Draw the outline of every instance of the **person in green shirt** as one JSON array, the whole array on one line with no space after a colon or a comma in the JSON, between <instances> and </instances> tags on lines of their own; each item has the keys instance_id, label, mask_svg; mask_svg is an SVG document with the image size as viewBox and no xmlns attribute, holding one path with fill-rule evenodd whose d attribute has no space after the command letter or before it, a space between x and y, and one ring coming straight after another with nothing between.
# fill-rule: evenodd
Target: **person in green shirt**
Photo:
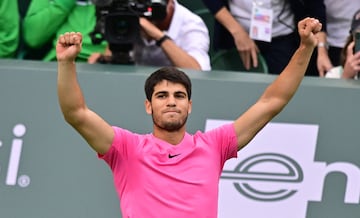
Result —
<instances>
[{"instance_id":1,"label":"person in green shirt","mask_svg":"<svg viewBox=\"0 0 360 218\"><path fill-rule=\"evenodd\" d=\"M18 8L18 4L17 0L1 0L0 3L0 58L12 58L16 56L16 52L19 44L20 18Z\"/></svg>"},{"instance_id":2,"label":"person in green shirt","mask_svg":"<svg viewBox=\"0 0 360 218\"><path fill-rule=\"evenodd\" d=\"M93 44L89 34L93 32L96 22L95 5L92 4L90 0L32 0L23 21L23 35L26 46L32 49L40 49L50 42L52 45L50 49L43 58L44 61L56 61L56 50L55 50L58 37L65 32L81 32L84 36L82 44L83 45L83 49L78 57L78 61L87 61L87 59L92 53L104 51L106 45L105 41L100 44Z\"/></svg>"}]
</instances>

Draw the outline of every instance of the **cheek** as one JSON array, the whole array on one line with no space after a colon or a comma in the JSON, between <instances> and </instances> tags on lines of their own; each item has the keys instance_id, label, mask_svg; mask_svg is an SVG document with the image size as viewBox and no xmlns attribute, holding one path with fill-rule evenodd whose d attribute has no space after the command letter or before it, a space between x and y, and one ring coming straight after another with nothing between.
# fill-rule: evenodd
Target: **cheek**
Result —
<instances>
[{"instance_id":1,"label":"cheek","mask_svg":"<svg viewBox=\"0 0 360 218\"><path fill-rule=\"evenodd\" d=\"M147 113L150 114L154 114L159 113L161 106L153 103L152 103L147 107Z\"/></svg>"}]
</instances>

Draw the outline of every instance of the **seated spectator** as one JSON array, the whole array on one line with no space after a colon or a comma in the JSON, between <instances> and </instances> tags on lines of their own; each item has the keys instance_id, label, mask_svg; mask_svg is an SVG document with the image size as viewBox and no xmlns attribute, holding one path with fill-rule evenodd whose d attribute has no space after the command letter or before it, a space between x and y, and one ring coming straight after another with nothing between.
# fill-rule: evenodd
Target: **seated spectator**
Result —
<instances>
[{"instance_id":1,"label":"seated spectator","mask_svg":"<svg viewBox=\"0 0 360 218\"><path fill-rule=\"evenodd\" d=\"M210 40L208 30L203 20L198 16L180 4L175 0L168 0L166 17L161 20L153 20L142 17L139 21L141 28L140 32L141 36L134 44L131 55L134 60L135 64L141 65L158 66L174 66L178 67L205 71L211 69L210 64L209 50ZM95 63L103 59L111 60L112 51L109 49L102 54L98 53L93 54L88 61L90 63Z\"/></svg>"},{"instance_id":2,"label":"seated spectator","mask_svg":"<svg viewBox=\"0 0 360 218\"><path fill-rule=\"evenodd\" d=\"M97 45L92 43L91 37L89 35L94 29L96 21L95 11L95 7L89 0L32 0L23 21L23 29L24 41L27 46L33 49L39 49L44 48L47 44L51 44L49 51L46 51L45 56L40 58L46 61L56 61L56 52L55 48L57 40L61 33L74 31L82 33L84 37L83 40L83 49L78 57L78 61L86 61L91 54L95 52L100 52L104 50L106 46L106 42Z\"/></svg>"},{"instance_id":3,"label":"seated spectator","mask_svg":"<svg viewBox=\"0 0 360 218\"><path fill-rule=\"evenodd\" d=\"M1 0L0 3L0 58L11 58L15 57L19 42L19 35L20 17L18 9L18 4L17 0Z\"/></svg>"},{"instance_id":4,"label":"seated spectator","mask_svg":"<svg viewBox=\"0 0 360 218\"><path fill-rule=\"evenodd\" d=\"M333 78L354 79L358 79L359 74L360 70L360 51L355 52L354 54L355 42L355 33L360 33L360 10L359 10L354 14L353 19L351 25L350 34L347 39L345 46L342 50L341 55L341 65L333 68L329 71L326 73L325 77L328 78Z\"/></svg>"}]
</instances>

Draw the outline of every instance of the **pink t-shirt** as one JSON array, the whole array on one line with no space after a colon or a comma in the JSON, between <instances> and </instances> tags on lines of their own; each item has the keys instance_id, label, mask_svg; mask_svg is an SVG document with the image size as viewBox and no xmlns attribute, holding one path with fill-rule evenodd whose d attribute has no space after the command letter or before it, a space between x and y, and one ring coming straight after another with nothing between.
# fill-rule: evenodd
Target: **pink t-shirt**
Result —
<instances>
[{"instance_id":1,"label":"pink t-shirt","mask_svg":"<svg viewBox=\"0 0 360 218\"><path fill-rule=\"evenodd\" d=\"M120 200L120 205L123 218L216 218L218 205L218 184L223 166L226 160L237 156L237 140L233 124L227 124L204 133L199 131L192 135L186 133L183 140L176 146L170 144L150 134L142 135L133 133L118 127L113 127L115 134L112 146L105 155L99 155L110 167L113 173L115 187Z\"/></svg>"}]
</instances>

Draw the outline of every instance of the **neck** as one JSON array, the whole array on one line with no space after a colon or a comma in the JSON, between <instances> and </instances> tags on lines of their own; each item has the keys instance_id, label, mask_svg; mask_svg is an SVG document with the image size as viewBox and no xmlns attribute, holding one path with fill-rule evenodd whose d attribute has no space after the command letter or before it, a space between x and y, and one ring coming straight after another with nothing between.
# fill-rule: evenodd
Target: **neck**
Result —
<instances>
[{"instance_id":1,"label":"neck","mask_svg":"<svg viewBox=\"0 0 360 218\"><path fill-rule=\"evenodd\" d=\"M159 128L155 126L154 125L153 134L155 137L167 142L170 144L174 145L178 145L183 139L186 131L184 126L180 129L175 131L169 131L162 129Z\"/></svg>"}]
</instances>

